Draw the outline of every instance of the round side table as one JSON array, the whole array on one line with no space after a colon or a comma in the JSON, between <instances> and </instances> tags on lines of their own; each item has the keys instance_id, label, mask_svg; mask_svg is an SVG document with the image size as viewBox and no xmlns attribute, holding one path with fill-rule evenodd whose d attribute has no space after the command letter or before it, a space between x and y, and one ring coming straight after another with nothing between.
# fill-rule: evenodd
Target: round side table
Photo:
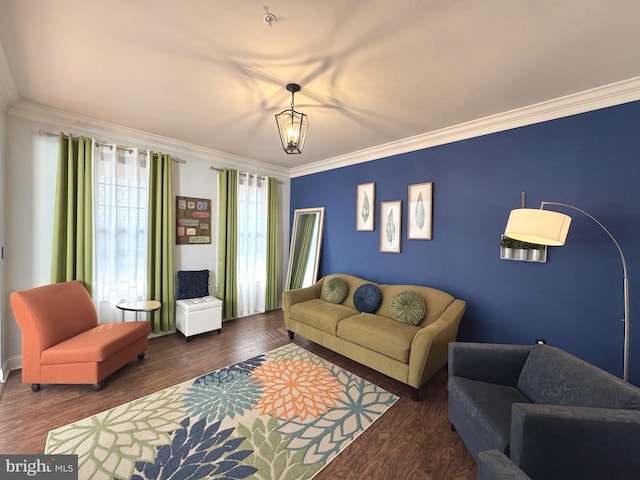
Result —
<instances>
[{"instance_id":1,"label":"round side table","mask_svg":"<svg viewBox=\"0 0 640 480\"><path fill-rule=\"evenodd\" d=\"M161 303L156 300L147 300L145 301L139 301L125 302L117 304L116 307L122 311L122 318L124 322L125 311L131 311L135 312L135 318L138 322L138 313L147 313L155 311L161 308Z\"/></svg>"}]
</instances>

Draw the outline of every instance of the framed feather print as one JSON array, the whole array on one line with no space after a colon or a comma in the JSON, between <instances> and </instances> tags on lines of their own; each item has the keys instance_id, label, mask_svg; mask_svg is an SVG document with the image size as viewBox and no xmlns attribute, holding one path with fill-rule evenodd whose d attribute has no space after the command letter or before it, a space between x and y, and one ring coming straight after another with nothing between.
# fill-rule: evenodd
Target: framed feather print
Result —
<instances>
[{"instance_id":1,"label":"framed feather print","mask_svg":"<svg viewBox=\"0 0 640 480\"><path fill-rule=\"evenodd\" d=\"M408 235L408 239L427 240L432 240L432 191L433 189L432 182L416 184L408 185L408 224L407 229Z\"/></svg>"},{"instance_id":2,"label":"framed feather print","mask_svg":"<svg viewBox=\"0 0 640 480\"><path fill-rule=\"evenodd\" d=\"M363 184L357 185L356 219L356 231L374 231L375 227L374 221L375 215L375 182Z\"/></svg>"},{"instance_id":3,"label":"framed feather print","mask_svg":"<svg viewBox=\"0 0 640 480\"><path fill-rule=\"evenodd\" d=\"M380 252L396 253L400 253L401 249L401 229L402 201L398 200L399 201L380 202Z\"/></svg>"}]
</instances>

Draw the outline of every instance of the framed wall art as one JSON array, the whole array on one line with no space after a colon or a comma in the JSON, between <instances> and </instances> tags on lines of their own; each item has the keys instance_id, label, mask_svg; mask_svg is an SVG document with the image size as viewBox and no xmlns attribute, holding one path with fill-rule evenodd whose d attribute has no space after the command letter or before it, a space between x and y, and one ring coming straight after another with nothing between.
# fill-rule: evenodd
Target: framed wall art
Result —
<instances>
[{"instance_id":1,"label":"framed wall art","mask_svg":"<svg viewBox=\"0 0 640 480\"><path fill-rule=\"evenodd\" d=\"M201 244L211 244L211 230L210 226L211 218L211 200L199 198L176 196L176 245Z\"/></svg>"},{"instance_id":2,"label":"framed wall art","mask_svg":"<svg viewBox=\"0 0 640 480\"><path fill-rule=\"evenodd\" d=\"M408 185L408 223L407 225L408 239L428 240L432 240L432 182L416 184Z\"/></svg>"},{"instance_id":3,"label":"framed wall art","mask_svg":"<svg viewBox=\"0 0 640 480\"><path fill-rule=\"evenodd\" d=\"M401 229L402 201L396 201L380 202L380 252L396 253L400 253L401 249Z\"/></svg>"},{"instance_id":4,"label":"framed wall art","mask_svg":"<svg viewBox=\"0 0 640 480\"><path fill-rule=\"evenodd\" d=\"M375 227L374 221L375 215L375 182L363 184L357 185L356 219L356 231L374 231Z\"/></svg>"}]
</instances>

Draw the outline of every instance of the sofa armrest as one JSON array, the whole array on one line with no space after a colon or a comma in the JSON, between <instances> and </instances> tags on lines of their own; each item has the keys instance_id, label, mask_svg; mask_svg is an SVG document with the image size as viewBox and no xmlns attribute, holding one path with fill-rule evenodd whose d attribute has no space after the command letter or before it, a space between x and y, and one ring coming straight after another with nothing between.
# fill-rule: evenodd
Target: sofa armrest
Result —
<instances>
[{"instance_id":1,"label":"sofa armrest","mask_svg":"<svg viewBox=\"0 0 640 480\"><path fill-rule=\"evenodd\" d=\"M282 295L285 324L288 322L290 309L292 305L314 299L319 299L321 295L324 278L322 278L312 285L308 287L284 291Z\"/></svg>"},{"instance_id":2,"label":"sofa armrest","mask_svg":"<svg viewBox=\"0 0 640 480\"><path fill-rule=\"evenodd\" d=\"M448 359L448 369L449 377L457 376L480 381L516 387L523 366L533 345L518 345L475 343L453 342L449 344Z\"/></svg>"},{"instance_id":3,"label":"sofa armrest","mask_svg":"<svg viewBox=\"0 0 640 480\"><path fill-rule=\"evenodd\" d=\"M477 465L478 469L477 480L532 480L502 452L498 450L487 450L479 453Z\"/></svg>"},{"instance_id":4,"label":"sofa armrest","mask_svg":"<svg viewBox=\"0 0 640 480\"><path fill-rule=\"evenodd\" d=\"M408 385L418 388L437 371L447 363L447 349L449 343L455 341L461 319L466 309L466 302L456 298L436 321L418 331L413 339L410 352L409 362Z\"/></svg>"},{"instance_id":5,"label":"sofa armrest","mask_svg":"<svg viewBox=\"0 0 640 480\"><path fill-rule=\"evenodd\" d=\"M613 409L517 403L512 406L511 433L511 447L510 454L512 461L533 478L543 478L547 480L578 478L582 480L613 478L617 480L636 479L640 470L640 455L638 455L637 440L640 436L640 411L636 410Z\"/></svg>"}]
</instances>

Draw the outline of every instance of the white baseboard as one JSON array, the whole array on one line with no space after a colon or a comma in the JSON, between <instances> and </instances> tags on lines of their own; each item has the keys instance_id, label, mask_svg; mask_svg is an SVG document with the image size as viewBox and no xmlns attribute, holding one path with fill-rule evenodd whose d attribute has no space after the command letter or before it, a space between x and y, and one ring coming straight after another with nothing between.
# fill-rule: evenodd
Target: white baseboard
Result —
<instances>
[{"instance_id":1,"label":"white baseboard","mask_svg":"<svg viewBox=\"0 0 640 480\"><path fill-rule=\"evenodd\" d=\"M7 359L0 369L0 381L4 383L7 379L9 374L12 370L18 370L22 368L22 359L21 355L17 355Z\"/></svg>"}]
</instances>

